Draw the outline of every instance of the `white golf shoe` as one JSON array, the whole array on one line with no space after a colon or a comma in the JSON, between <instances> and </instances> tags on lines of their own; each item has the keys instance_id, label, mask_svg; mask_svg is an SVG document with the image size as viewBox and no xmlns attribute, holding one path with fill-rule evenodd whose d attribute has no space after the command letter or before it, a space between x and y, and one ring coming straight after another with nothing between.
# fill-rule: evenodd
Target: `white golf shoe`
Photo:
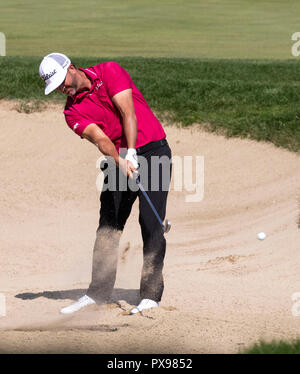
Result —
<instances>
[{"instance_id":1,"label":"white golf shoe","mask_svg":"<svg viewBox=\"0 0 300 374\"><path fill-rule=\"evenodd\" d=\"M135 314L141 312L143 310L147 309L154 308L158 307L158 303L153 300L149 299L143 299L137 307L133 308L130 312L130 314Z\"/></svg>"},{"instance_id":2,"label":"white golf shoe","mask_svg":"<svg viewBox=\"0 0 300 374\"><path fill-rule=\"evenodd\" d=\"M86 306L91 305L89 304L94 304L95 302L93 299L86 295L85 295L78 299L78 301L68 306L61 309L60 312L63 314L70 314L75 312Z\"/></svg>"}]
</instances>

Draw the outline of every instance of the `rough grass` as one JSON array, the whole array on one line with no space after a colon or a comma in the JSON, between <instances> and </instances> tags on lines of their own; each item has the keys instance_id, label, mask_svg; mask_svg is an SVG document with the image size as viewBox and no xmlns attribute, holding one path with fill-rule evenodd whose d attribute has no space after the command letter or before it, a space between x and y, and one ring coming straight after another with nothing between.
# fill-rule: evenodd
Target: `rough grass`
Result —
<instances>
[{"instance_id":1,"label":"rough grass","mask_svg":"<svg viewBox=\"0 0 300 374\"><path fill-rule=\"evenodd\" d=\"M144 95L150 106L158 115L161 119L167 115L170 122L181 123L186 126L195 123L206 123L209 130L221 133L229 137L235 136L271 142L277 146L283 147L296 152L300 150L300 62L292 60L284 61L236 60L182 59L126 58L112 58L102 59L73 57L72 61L79 67L88 67L104 61L113 60L117 61L129 72L137 86ZM48 96L44 96L44 85L38 74L38 69L41 59L36 57L1 57L0 62L0 99L15 99L29 101L56 101L61 102L65 100L64 96L56 92Z\"/></svg>"},{"instance_id":2,"label":"rough grass","mask_svg":"<svg viewBox=\"0 0 300 374\"><path fill-rule=\"evenodd\" d=\"M247 349L243 352L241 353L252 354L300 354L300 340L296 340L291 342L286 342L281 340L279 341L272 340L274 341L269 342L269 343L262 341L253 345L253 346Z\"/></svg>"}]
</instances>

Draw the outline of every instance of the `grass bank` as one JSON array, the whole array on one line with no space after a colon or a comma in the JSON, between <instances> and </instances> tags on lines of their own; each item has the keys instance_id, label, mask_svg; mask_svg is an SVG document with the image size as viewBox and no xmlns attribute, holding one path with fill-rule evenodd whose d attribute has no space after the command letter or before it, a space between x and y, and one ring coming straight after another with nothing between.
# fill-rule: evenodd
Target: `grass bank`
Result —
<instances>
[{"instance_id":1,"label":"grass bank","mask_svg":"<svg viewBox=\"0 0 300 374\"><path fill-rule=\"evenodd\" d=\"M153 110L160 113L161 119L167 112L169 121L180 122L186 126L195 123L209 123L209 130L222 133L229 137L233 136L246 137L258 140L268 141L292 151L300 151L300 65L298 61L292 60L285 61L235 60L130 58L125 57L100 59L75 57L71 60L79 67L88 67L101 62L113 59L121 64L130 74ZM43 83L38 75L39 57L0 57L0 99L15 99L45 101L61 101L66 100L62 95L56 92L45 98L43 92Z\"/></svg>"},{"instance_id":2,"label":"grass bank","mask_svg":"<svg viewBox=\"0 0 300 374\"><path fill-rule=\"evenodd\" d=\"M262 341L245 350L245 351L241 353L251 354L300 354L300 340L296 340L290 343L280 340L282 341L273 341L269 343Z\"/></svg>"}]
</instances>

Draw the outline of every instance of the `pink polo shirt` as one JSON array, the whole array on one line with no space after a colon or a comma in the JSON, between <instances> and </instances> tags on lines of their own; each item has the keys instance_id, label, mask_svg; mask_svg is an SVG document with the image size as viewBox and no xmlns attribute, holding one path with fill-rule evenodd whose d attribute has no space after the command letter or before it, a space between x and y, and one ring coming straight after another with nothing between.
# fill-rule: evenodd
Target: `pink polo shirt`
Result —
<instances>
[{"instance_id":1,"label":"pink polo shirt","mask_svg":"<svg viewBox=\"0 0 300 374\"><path fill-rule=\"evenodd\" d=\"M120 113L111 100L113 96L122 91L131 88L137 123L137 133L136 148L140 147L150 142L163 139L166 135L160 123L151 110L143 96L134 84L127 71L115 62L105 62L86 69L81 69L92 81L92 86L90 90L77 94L74 98L68 97L65 108L64 113L67 124L75 133L81 136L83 131L89 124L94 123L98 125L101 129L111 140L115 145L118 152L120 147L127 148L127 143L122 123L122 118Z\"/></svg>"}]
</instances>

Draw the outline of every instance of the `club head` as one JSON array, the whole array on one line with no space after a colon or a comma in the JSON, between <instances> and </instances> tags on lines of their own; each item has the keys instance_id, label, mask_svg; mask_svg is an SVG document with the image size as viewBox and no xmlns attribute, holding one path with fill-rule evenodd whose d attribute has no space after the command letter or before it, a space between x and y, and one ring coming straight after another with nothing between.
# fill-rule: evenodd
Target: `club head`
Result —
<instances>
[{"instance_id":1,"label":"club head","mask_svg":"<svg viewBox=\"0 0 300 374\"><path fill-rule=\"evenodd\" d=\"M171 223L170 221L166 219L164 223L164 233L170 232L169 231L171 227Z\"/></svg>"}]
</instances>

